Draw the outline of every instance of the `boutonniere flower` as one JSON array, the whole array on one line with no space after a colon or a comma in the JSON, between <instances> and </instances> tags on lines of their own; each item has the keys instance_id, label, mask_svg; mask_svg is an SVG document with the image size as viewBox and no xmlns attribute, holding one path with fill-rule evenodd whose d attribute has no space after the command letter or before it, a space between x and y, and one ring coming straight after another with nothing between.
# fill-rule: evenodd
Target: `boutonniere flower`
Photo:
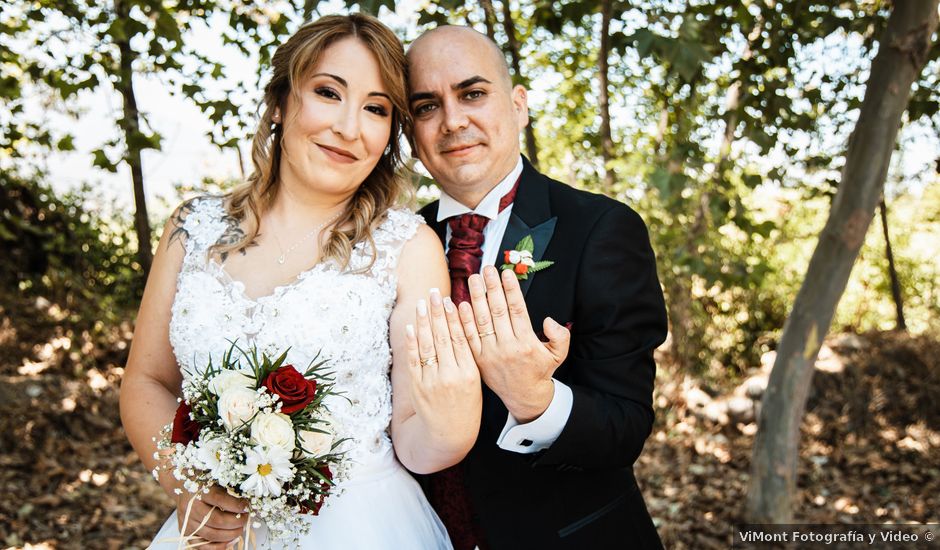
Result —
<instances>
[{"instance_id":1,"label":"boutonniere flower","mask_svg":"<svg viewBox=\"0 0 940 550\"><path fill-rule=\"evenodd\" d=\"M523 280L527 279L529 274L537 272L549 267L554 264L554 261L534 261L533 256L534 246L534 242L530 234L519 242L513 250L504 250L504 263L501 267L502 270L512 269L518 280Z\"/></svg>"}]
</instances>

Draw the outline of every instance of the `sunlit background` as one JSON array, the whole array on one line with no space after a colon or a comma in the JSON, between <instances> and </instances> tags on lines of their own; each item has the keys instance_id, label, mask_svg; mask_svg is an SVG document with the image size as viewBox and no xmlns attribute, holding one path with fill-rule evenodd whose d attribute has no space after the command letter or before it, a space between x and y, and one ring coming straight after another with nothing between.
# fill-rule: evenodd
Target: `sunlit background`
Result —
<instances>
[{"instance_id":1,"label":"sunlit background","mask_svg":"<svg viewBox=\"0 0 940 550\"><path fill-rule=\"evenodd\" d=\"M11 0L0 7L0 413L0 544L10 548L142 548L170 510L169 501L141 467L125 439L117 417L117 395L147 265L139 250L131 151L138 151L152 247L167 216L180 201L200 193L225 191L250 172L250 139L272 49L307 19L361 9L375 13L407 43L438 23L468 24L492 37L505 52L515 79L530 89L531 130L521 137L523 150L547 174L565 183L617 198L641 213L649 228L670 315L670 338L658 353L657 424L636 469L652 514L669 548L726 548L729 525L743 517L743 498L761 398L781 333L839 185L846 152L892 3L884 1L671 0L603 1L492 0L477 2L414 0L148 3L128 0L37 2ZM940 404L940 336L940 48L935 43L922 74L915 81L877 211L821 353L803 427L797 519L818 522L940 522ZM131 73L139 130L128 131L125 96ZM436 188L412 159L421 202L435 198ZM132 61L130 72L120 72L121 42ZM610 6L609 29L604 34L603 6ZM606 78L607 109L600 92Z\"/></svg>"}]
</instances>

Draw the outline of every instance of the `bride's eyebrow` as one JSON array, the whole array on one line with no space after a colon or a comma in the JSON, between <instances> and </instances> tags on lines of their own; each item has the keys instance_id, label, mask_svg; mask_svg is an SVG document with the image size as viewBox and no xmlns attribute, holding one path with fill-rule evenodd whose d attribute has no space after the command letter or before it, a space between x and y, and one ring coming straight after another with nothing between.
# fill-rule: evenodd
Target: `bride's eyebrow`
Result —
<instances>
[{"instance_id":1,"label":"bride's eyebrow","mask_svg":"<svg viewBox=\"0 0 940 550\"><path fill-rule=\"evenodd\" d=\"M343 78L337 75L329 73L317 73L313 75L310 78L322 76L328 77L336 81L344 87L348 88L348 82ZM382 97L390 101L392 100L389 95L383 92L377 91L373 91L366 95L370 97Z\"/></svg>"}]
</instances>

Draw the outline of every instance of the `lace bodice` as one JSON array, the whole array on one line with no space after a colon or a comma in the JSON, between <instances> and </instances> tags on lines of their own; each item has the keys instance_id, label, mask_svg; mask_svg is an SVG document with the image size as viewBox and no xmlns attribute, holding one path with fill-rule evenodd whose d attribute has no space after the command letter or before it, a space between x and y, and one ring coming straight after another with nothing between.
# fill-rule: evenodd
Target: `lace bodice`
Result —
<instances>
[{"instance_id":1,"label":"lace bodice","mask_svg":"<svg viewBox=\"0 0 940 550\"><path fill-rule=\"evenodd\" d=\"M343 271L333 262L322 262L300 274L294 282L276 288L271 294L254 300L245 295L243 284L230 278L219 263L208 258L208 250L228 227L221 197L209 196L195 199L182 227L187 233L183 265L179 275L170 325L170 342L185 377L207 366L210 355L216 363L233 340L275 356L289 347L288 361L302 371L319 353L336 376L336 387L349 400L333 396L327 403L335 419L338 438L351 438L344 446L353 464L367 464L377 456L392 452L388 429L391 417L389 318L396 299L396 266L403 244L415 234L422 217L402 209L392 209L374 233L376 260L369 270L360 274ZM352 271L367 265L371 258L369 243L360 243L354 247L350 265Z\"/></svg>"}]
</instances>

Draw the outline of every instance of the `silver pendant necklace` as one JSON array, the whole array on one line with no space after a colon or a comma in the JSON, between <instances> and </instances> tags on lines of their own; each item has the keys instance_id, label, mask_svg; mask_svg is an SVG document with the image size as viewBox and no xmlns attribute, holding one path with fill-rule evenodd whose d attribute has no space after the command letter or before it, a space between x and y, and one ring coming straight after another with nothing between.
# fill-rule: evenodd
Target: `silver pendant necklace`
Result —
<instances>
[{"instance_id":1,"label":"silver pendant necklace","mask_svg":"<svg viewBox=\"0 0 940 550\"><path fill-rule=\"evenodd\" d=\"M306 234L292 245L285 251L282 248L282 253L277 259L278 264L283 265L286 261L287 256L303 243L310 239L314 234L319 235L322 229L339 218L342 213L342 211L321 224ZM279 249L281 248L280 242L276 235L274 235L276 241L277 241Z\"/></svg>"}]
</instances>

